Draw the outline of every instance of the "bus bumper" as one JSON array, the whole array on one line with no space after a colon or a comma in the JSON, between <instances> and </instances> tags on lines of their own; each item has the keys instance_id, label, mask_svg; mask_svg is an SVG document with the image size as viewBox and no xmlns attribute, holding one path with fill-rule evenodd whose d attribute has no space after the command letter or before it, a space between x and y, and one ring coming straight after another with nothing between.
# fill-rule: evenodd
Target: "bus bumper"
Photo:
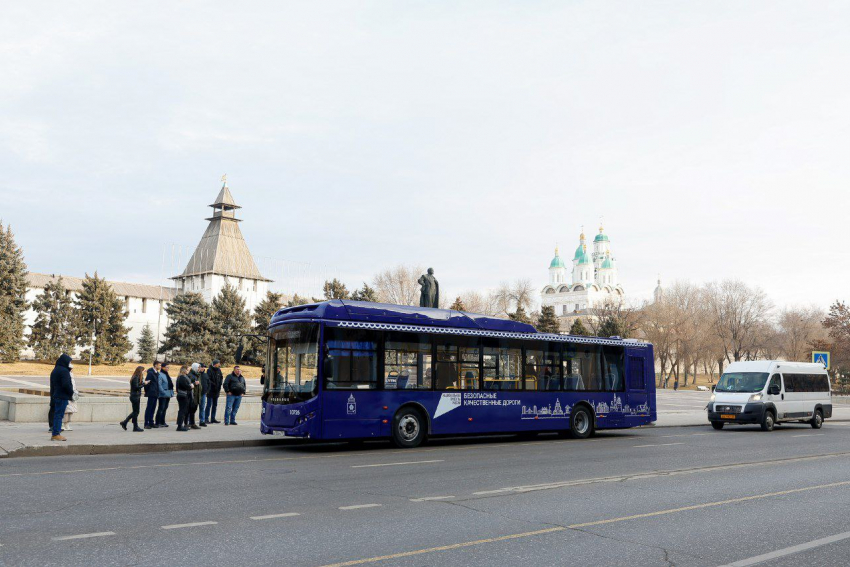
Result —
<instances>
[{"instance_id":1,"label":"bus bumper","mask_svg":"<svg viewBox=\"0 0 850 567\"><path fill-rule=\"evenodd\" d=\"M765 404L761 403L747 403L740 412L731 414L724 412L713 412L714 406L710 406L708 413L708 421L711 422L737 423L742 424L760 424L763 420L765 409Z\"/></svg>"}]
</instances>

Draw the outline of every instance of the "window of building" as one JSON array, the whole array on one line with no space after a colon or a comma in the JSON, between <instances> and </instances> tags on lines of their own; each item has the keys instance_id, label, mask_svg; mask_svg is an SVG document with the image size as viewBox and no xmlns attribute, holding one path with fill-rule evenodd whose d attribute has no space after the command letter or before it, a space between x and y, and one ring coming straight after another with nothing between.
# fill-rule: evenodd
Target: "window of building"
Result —
<instances>
[{"instance_id":1,"label":"window of building","mask_svg":"<svg viewBox=\"0 0 850 567\"><path fill-rule=\"evenodd\" d=\"M241 276L238 280L238 289L241 290L243 289L243 279Z\"/></svg>"},{"instance_id":2,"label":"window of building","mask_svg":"<svg viewBox=\"0 0 850 567\"><path fill-rule=\"evenodd\" d=\"M252 280L253 287L253 291L255 292L257 291L257 287L258 283L257 280Z\"/></svg>"},{"instance_id":3,"label":"window of building","mask_svg":"<svg viewBox=\"0 0 850 567\"><path fill-rule=\"evenodd\" d=\"M419 389L430 390L432 385L432 363L431 344L427 335L421 334L389 332L385 334L384 351L384 389Z\"/></svg>"},{"instance_id":4,"label":"window of building","mask_svg":"<svg viewBox=\"0 0 850 567\"><path fill-rule=\"evenodd\" d=\"M377 332L372 331L336 328L326 328L326 336L327 352L324 362L324 372L328 389L377 389L377 349L379 336Z\"/></svg>"},{"instance_id":5,"label":"window of building","mask_svg":"<svg viewBox=\"0 0 850 567\"><path fill-rule=\"evenodd\" d=\"M202 274L200 277L200 285L201 289L204 289L205 287L205 275Z\"/></svg>"},{"instance_id":6,"label":"window of building","mask_svg":"<svg viewBox=\"0 0 850 567\"><path fill-rule=\"evenodd\" d=\"M143 314L147 312L147 300L146 298L142 298L142 312Z\"/></svg>"}]
</instances>

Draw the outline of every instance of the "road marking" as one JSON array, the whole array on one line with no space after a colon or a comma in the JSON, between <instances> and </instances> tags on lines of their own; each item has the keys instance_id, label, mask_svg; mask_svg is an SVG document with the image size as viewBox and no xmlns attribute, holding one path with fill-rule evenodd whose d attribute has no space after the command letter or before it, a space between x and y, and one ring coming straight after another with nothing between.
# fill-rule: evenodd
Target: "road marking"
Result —
<instances>
[{"instance_id":1,"label":"road marking","mask_svg":"<svg viewBox=\"0 0 850 567\"><path fill-rule=\"evenodd\" d=\"M83 534L67 536L57 537L52 538L53 541L61 541L81 539L100 537L110 536L115 535L115 532L108 531L110 532L103 532Z\"/></svg>"},{"instance_id":2,"label":"road marking","mask_svg":"<svg viewBox=\"0 0 850 567\"><path fill-rule=\"evenodd\" d=\"M84 376L80 379L90 379L98 381L111 382L125 385L129 384L127 380L119 380L101 377L91 376Z\"/></svg>"},{"instance_id":3,"label":"road marking","mask_svg":"<svg viewBox=\"0 0 850 567\"><path fill-rule=\"evenodd\" d=\"M440 496L426 497L410 499L411 502L416 502L437 501L451 499L456 498L452 494L447 496Z\"/></svg>"},{"instance_id":4,"label":"road marking","mask_svg":"<svg viewBox=\"0 0 850 567\"><path fill-rule=\"evenodd\" d=\"M352 465L351 468L367 468L374 467L397 466L406 465L423 464L445 462L441 459L439 460L410 461L406 462L384 463L379 464L357 465Z\"/></svg>"},{"instance_id":5,"label":"road marking","mask_svg":"<svg viewBox=\"0 0 850 567\"><path fill-rule=\"evenodd\" d=\"M161 526L161 529L167 530L185 528L202 526L209 525L215 525L219 522L211 521L206 521L202 522L199 522L180 524Z\"/></svg>"},{"instance_id":6,"label":"road marking","mask_svg":"<svg viewBox=\"0 0 850 567\"><path fill-rule=\"evenodd\" d=\"M19 380L7 377L0 377L0 382L6 381L18 384L27 386L41 389L49 386L45 384L41 384L22 380ZM7 385L3 387L8 387Z\"/></svg>"},{"instance_id":7,"label":"road marking","mask_svg":"<svg viewBox=\"0 0 850 567\"><path fill-rule=\"evenodd\" d=\"M523 538L570 530L576 530L589 527L645 518L667 515L682 512L762 499L820 489L831 488L850 485L850 481L839 482L787 490L713 502L634 515L549 528L545 529L465 542L392 554L325 565L322 567L345 567L373 563L443 551L447 551L490 543Z\"/></svg>"},{"instance_id":8,"label":"road marking","mask_svg":"<svg viewBox=\"0 0 850 567\"><path fill-rule=\"evenodd\" d=\"M371 504L353 505L349 506L345 506L339 507L339 510L351 510L368 508L377 507L381 507L382 504L373 503Z\"/></svg>"},{"instance_id":9,"label":"road marking","mask_svg":"<svg viewBox=\"0 0 850 567\"><path fill-rule=\"evenodd\" d=\"M683 442L673 442L671 443L649 444L632 446L634 447L632 448L640 448L653 447L666 446L679 445L686 444Z\"/></svg>"},{"instance_id":10,"label":"road marking","mask_svg":"<svg viewBox=\"0 0 850 567\"><path fill-rule=\"evenodd\" d=\"M825 435L825 433L808 433L806 434L793 435L790 437L805 437L814 436Z\"/></svg>"},{"instance_id":11,"label":"road marking","mask_svg":"<svg viewBox=\"0 0 850 567\"><path fill-rule=\"evenodd\" d=\"M281 513L277 514L258 516L250 517L250 519L255 520L263 520L279 518L299 516L299 513Z\"/></svg>"},{"instance_id":12,"label":"road marking","mask_svg":"<svg viewBox=\"0 0 850 567\"><path fill-rule=\"evenodd\" d=\"M785 548L772 552L731 563L723 567L746 567L789 555L795 554L803 551L830 544L839 541L850 538L850 531L801 544Z\"/></svg>"}]
</instances>

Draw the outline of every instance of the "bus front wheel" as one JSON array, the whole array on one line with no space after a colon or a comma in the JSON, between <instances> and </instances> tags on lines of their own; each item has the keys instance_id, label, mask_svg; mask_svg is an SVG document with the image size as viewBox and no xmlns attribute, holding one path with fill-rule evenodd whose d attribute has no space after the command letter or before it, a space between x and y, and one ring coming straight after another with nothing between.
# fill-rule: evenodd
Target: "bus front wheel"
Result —
<instances>
[{"instance_id":1,"label":"bus front wheel","mask_svg":"<svg viewBox=\"0 0 850 567\"><path fill-rule=\"evenodd\" d=\"M410 407L405 407L398 411L395 415L393 420L392 439L396 446L404 448L413 448L419 446L424 441L426 434L425 428L426 423L420 411Z\"/></svg>"},{"instance_id":2,"label":"bus front wheel","mask_svg":"<svg viewBox=\"0 0 850 567\"><path fill-rule=\"evenodd\" d=\"M573 409L570 418L570 436L577 439L584 439L593 434L593 419L588 409L582 406L580 406Z\"/></svg>"}]
</instances>

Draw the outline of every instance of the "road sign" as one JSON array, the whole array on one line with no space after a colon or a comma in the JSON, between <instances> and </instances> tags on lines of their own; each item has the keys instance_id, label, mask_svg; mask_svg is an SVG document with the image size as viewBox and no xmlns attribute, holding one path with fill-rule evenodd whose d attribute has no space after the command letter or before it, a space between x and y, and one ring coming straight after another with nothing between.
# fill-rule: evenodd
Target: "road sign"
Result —
<instances>
[{"instance_id":1,"label":"road sign","mask_svg":"<svg viewBox=\"0 0 850 567\"><path fill-rule=\"evenodd\" d=\"M822 363L828 371L830 368L830 352L820 351L812 351L812 362L817 363Z\"/></svg>"}]
</instances>

